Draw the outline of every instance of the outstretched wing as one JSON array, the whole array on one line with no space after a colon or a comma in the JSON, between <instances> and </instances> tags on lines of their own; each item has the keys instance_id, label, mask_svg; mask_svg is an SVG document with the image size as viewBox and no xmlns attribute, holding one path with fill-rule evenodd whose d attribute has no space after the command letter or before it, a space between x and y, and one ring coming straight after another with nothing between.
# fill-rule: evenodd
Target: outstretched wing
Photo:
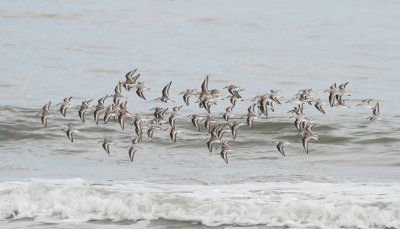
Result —
<instances>
[{"instance_id":1,"label":"outstretched wing","mask_svg":"<svg viewBox=\"0 0 400 229\"><path fill-rule=\"evenodd\" d=\"M133 69L135 70L132 70L127 73L126 74L125 76L127 81L128 81L132 80L132 76L137 70L138 69Z\"/></svg>"},{"instance_id":2,"label":"outstretched wing","mask_svg":"<svg viewBox=\"0 0 400 229\"><path fill-rule=\"evenodd\" d=\"M163 96L168 97L169 95L169 90L172 83L172 81L170 81L164 88L162 91Z\"/></svg>"},{"instance_id":3,"label":"outstretched wing","mask_svg":"<svg viewBox=\"0 0 400 229\"><path fill-rule=\"evenodd\" d=\"M146 100L145 96L143 95L143 91L141 90L137 90L136 92L139 97L145 100Z\"/></svg>"},{"instance_id":4,"label":"outstretched wing","mask_svg":"<svg viewBox=\"0 0 400 229\"><path fill-rule=\"evenodd\" d=\"M202 93L208 93L209 92L208 89L208 82L209 76L207 75L205 80L203 82L201 87L202 89Z\"/></svg>"},{"instance_id":5,"label":"outstretched wing","mask_svg":"<svg viewBox=\"0 0 400 229\"><path fill-rule=\"evenodd\" d=\"M228 150L227 149L223 149L221 152L221 156L225 162L227 165L228 163L228 159L227 154Z\"/></svg>"}]
</instances>

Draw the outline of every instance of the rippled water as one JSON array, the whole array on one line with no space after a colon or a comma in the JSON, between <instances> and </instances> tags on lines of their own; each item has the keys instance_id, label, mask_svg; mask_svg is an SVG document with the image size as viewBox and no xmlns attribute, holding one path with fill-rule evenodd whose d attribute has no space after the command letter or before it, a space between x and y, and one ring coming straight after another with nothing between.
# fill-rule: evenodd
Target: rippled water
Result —
<instances>
[{"instance_id":1,"label":"rippled water","mask_svg":"<svg viewBox=\"0 0 400 229\"><path fill-rule=\"evenodd\" d=\"M400 65L400 26L399 3L394 1L338 1L332 2L300 1L217 1L120 1L112 4L107 1L27 1L4 2L0 14L0 51L0 209L0 227L5 228L73 228L77 226L89 228L127 227L132 228L200 228L210 226L225 228L248 226L255 228L400 228L400 149L400 109L397 105ZM72 103L78 106L82 100L99 98L112 92L118 81L124 79L124 73L138 67L143 82L152 89L145 92L147 101L138 98L135 93L123 91L128 97L128 111L151 117L150 108L157 105L170 108L184 103L178 93L187 88L199 88L206 75L210 75L209 87L220 89L232 83L241 85L245 89L242 93L247 100L238 103L234 110L237 119L245 114L251 97L279 88L285 102L303 88L313 88L317 93L315 97L327 99L326 89L334 82L348 82L350 109L324 107L326 116L307 104L305 112L318 123L314 130L320 140L310 142L310 153L306 155L299 135L287 113L291 105L284 103L275 107L268 117L255 121L254 130L246 126L240 128L237 139L229 144L237 151L229 153L229 165L224 164L217 149L210 157L204 141L208 136L201 124L202 132L197 132L188 119L178 119L177 128L184 130L174 145L166 132L156 132L153 143L144 138L132 164L129 160L127 146L136 135L130 120L123 132L117 122L95 125L92 112L87 113L87 123L81 123L76 109L70 108L65 119L54 106L65 97L74 96ZM372 114L371 110L353 106L366 97L380 102L382 120L372 122L365 119ZM45 129L36 115L47 101L52 101L52 111L56 116ZM170 92L174 105L153 102L169 80L173 81ZM72 123L82 132L71 144L62 129ZM113 138L118 144L111 147L111 154L107 155L97 141L106 136ZM286 148L286 158L279 155L274 142L284 138L293 145ZM207 114L191 99L191 106L182 108L183 115L195 113ZM211 111L217 117L230 102L221 100ZM231 139L228 132L223 139Z\"/></svg>"}]
</instances>

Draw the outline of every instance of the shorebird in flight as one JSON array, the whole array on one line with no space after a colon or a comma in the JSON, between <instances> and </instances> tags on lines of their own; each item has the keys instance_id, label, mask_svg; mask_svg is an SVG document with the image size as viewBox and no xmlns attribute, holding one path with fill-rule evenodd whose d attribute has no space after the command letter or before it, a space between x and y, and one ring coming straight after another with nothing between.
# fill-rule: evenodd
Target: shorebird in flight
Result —
<instances>
[{"instance_id":1,"label":"shorebird in flight","mask_svg":"<svg viewBox=\"0 0 400 229\"><path fill-rule=\"evenodd\" d=\"M157 98L156 100L159 100L165 103L169 103L174 102L176 102L170 99L169 98L169 93L170 87L172 83L172 81L171 81L163 88L162 93L162 97Z\"/></svg>"},{"instance_id":2,"label":"shorebird in flight","mask_svg":"<svg viewBox=\"0 0 400 229\"><path fill-rule=\"evenodd\" d=\"M114 142L109 138L105 138L102 140L98 142L103 144L102 145L102 146L105 151L109 154L110 154L110 150L109 148L111 144L117 144Z\"/></svg>"},{"instance_id":3,"label":"shorebird in flight","mask_svg":"<svg viewBox=\"0 0 400 229\"><path fill-rule=\"evenodd\" d=\"M63 129L66 131L67 138L68 137L72 143L73 141L73 134L76 133L81 133L72 125L69 125Z\"/></svg>"},{"instance_id":4,"label":"shorebird in flight","mask_svg":"<svg viewBox=\"0 0 400 229\"><path fill-rule=\"evenodd\" d=\"M277 147L278 151L284 156L285 156L284 147L284 146L288 145L292 145L290 143L284 140L282 140L278 142Z\"/></svg>"}]
</instances>

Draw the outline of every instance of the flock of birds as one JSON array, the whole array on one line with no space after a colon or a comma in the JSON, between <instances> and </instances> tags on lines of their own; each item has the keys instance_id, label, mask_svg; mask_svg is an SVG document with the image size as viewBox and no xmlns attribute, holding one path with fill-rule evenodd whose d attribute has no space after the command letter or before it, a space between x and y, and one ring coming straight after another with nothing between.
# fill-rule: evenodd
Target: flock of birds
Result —
<instances>
[{"instance_id":1,"label":"flock of birds","mask_svg":"<svg viewBox=\"0 0 400 229\"><path fill-rule=\"evenodd\" d=\"M272 90L268 93L251 98L252 104L247 110L247 114L240 117L246 119L246 123L236 120L229 123L229 119L234 116L233 110L237 101L245 101L239 93L245 89L235 85L229 85L223 88L230 94L227 98L222 91L216 89L208 90L209 75L207 76L201 86L201 90L189 89L180 93L186 106L189 106L189 97L196 96L199 107L207 111L208 115L204 116L193 114L189 116L195 128L200 131L200 124L202 120L210 136L207 140L208 149L211 155L214 144L219 144L220 154L224 161L228 163L227 153L234 150L229 145L229 141L223 141L223 137L226 132L231 132L232 140L236 138L239 127L247 124L252 128L255 120L268 115L269 111L274 112L274 106L281 103L279 99L283 97L276 90ZM125 81L118 82L113 95L106 95L98 100L98 104L92 107L88 104L94 100L81 101L80 106L72 106L71 101L72 97L68 97L58 104L61 115L65 117L68 108L77 108L80 119L85 123L85 113L94 109L94 119L97 125L100 119L100 115L103 115L103 120L105 124L111 119L117 119L123 131L126 118L132 118L137 136L132 141L129 147L129 158L132 163L136 151L142 148L138 145L142 139L143 130L147 127L147 136L151 142L156 130L169 130L170 137L175 144L177 135L183 131L177 129L175 124L177 119L184 116L179 112L183 105L173 107L171 112L168 108L155 107L151 109L154 113L154 117L149 123L143 115L130 113L127 108L128 97L122 94L122 86L129 92L134 87L139 97L146 100L144 92L150 89L142 82L137 81L141 74L136 74L137 68L125 74ZM295 128L302 134L302 145L308 155L309 149L309 140L318 140L318 135L313 133L313 129L317 124L303 113L305 103L312 105L321 113L325 114L323 107L327 102L312 96L316 93L311 89L301 89L297 95L286 103L294 104L293 109L287 112L293 114ZM329 89L324 91L329 93L328 102L331 107L347 107L345 96L349 96L346 86L348 82L337 86L335 82ZM220 123L211 115L211 107L217 105L217 101L229 98L231 104L221 115L226 122ZM372 121L381 119L378 101L375 106L371 105L372 99L364 99L358 106L372 109L372 116L367 118ZM56 117L50 111L51 101L44 105L40 114L42 123L46 128L48 119ZM163 88L161 97L155 99L164 103L175 103L168 96L172 81ZM110 145L116 144L111 138L106 137L99 142L105 151L110 155ZM80 133L73 125L68 125L65 129L67 137L73 142L75 133ZM280 140L277 145L278 151L285 157L284 147L291 144L284 140ZM169 128L162 128L162 124L168 115ZM105 100L112 97L112 103L106 107Z\"/></svg>"}]
</instances>

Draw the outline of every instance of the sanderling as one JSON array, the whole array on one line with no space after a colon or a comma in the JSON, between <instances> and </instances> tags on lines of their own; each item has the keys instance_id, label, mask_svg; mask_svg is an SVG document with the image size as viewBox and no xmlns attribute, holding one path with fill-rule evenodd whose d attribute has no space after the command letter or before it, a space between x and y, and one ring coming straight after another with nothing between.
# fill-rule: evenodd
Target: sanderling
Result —
<instances>
[{"instance_id":1,"label":"sanderling","mask_svg":"<svg viewBox=\"0 0 400 229\"><path fill-rule=\"evenodd\" d=\"M282 140L278 142L277 146L276 146L279 152L284 156L285 156L285 153L283 147L286 145L290 145L290 143L284 140Z\"/></svg>"},{"instance_id":2,"label":"sanderling","mask_svg":"<svg viewBox=\"0 0 400 229\"><path fill-rule=\"evenodd\" d=\"M143 116L139 114L135 114L134 119L135 133L141 138L143 127L144 129L146 119Z\"/></svg>"},{"instance_id":3,"label":"sanderling","mask_svg":"<svg viewBox=\"0 0 400 229\"><path fill-rule=\"evenodd\" d=\"M51 102L50 100L46 105L43 106L42 110L43 111L39 113L36 115L41 115L41 119L42 123L44 126L45 127L47 127L47 119L51 117L54 118L55 118L55 116L51 114L49 110Z\"/></svg>"},{"instance_id":4,"label":"sanderling","mask_svg":"<svg viewBox=\"0 0 400 229\"><path fill-rule=\"evenodd\" d=\"M118 82L118 83L114 90L115 93L112 95L111 95L113 98L113 102L116 104L118 104L120 100L120 99L125 98L127 98L127 96L122 95L121 90L121 82Z\"/></svg>"},{"instance_id":5,"label":"sanderling","mask_svg":"<svg viewBox=\"0 0 400 229\"><path fill-rule=\"evenodd\" d=\"M325 101L321 100L322 99L319 99L315 100L315 105L314 105L316 109L320 111L321 113L326 114L322 107L322 105L325 105Z\"/></svg>"},{"instance_id":6,"label":"sanderling","mask_svg":"<svg viewBox=\"0 0 400 229\"><path fill-rule=\"evenodd\" d=\"M122 84L126 90L130 91L131 88L135 86L136 82L140 75L140 74L137 75L133 77L132 76L136 73L137 69L133 69L135 70L132 70L127 73L126 72L125 78L126 78L125 82L122 83L124 84Z\"/></svg>"},{"instance_id":7,"label":"sanderling","mask_svg":"<svg viewBox=\"0 0 400 229\"><path fill-rule=\"evenodd\" d=\"M143 82L137 82L136 87L137 91L136 89L136 94L141 98L145 100L146 100L146 99L143 93L144 90L150 90L150 88L147 88L144 84Z\"/></svg>"},{"instance_id":8,"label":"sanderling","mask_svg":"<svg viewBox=\"0 0 400 229\"><path fill-rule=\"evenodd\" d=\"M274 112L273 104L273 100L265 95L261 95L263 96L259 96L258 100L257 104L258 103L259 115L264 114L266 116L268 116L268 108L269 108Z\"/></svg>"},{"instance_id":9,"label":"sanderling","mask_svg":"<svg viewBox=\"0 0 400 229\"><path fill-rule=\"evenodd\" d=\"M281 102L277 99L280 98L282 97L278 95L278 92L280 91L276 90L270 90L269 97L270 99L279 104L281 104Z\"/></svg>"},{"instance_id":10,"label":"sanderling","mask_svg":"<svg viewBox=\"0 0 400 229\"><path fill-rule=\"evenodd\" d=\"M104 103L106 98L107 100L108 96L109 95L107 95L103 97L98 100L98 104L95 106L94 117L94 118L96 122L96 124L98 124L99 116L99 114L105 111L105 108Z\"/></svg>"},{"instance_id":11,"label":"sanderling","mask_svg":"<svg viewBox=\"0 0 400 229\"><path fill-rule=\"evenodd\" d=\"M203 120L205 118L203 118L196 114L193 114L187 117L191 117L191 121L194 126L198 129L199 132L200 130L199 121Z\"/></svg>"},{"instance_id":12,"label":"sanderling","mask_svg":"<svg viewBox=\"0 0 400 229\"><path fill-rule=\"evenodd\" d=\"M304 116L300 114L300 115L291 116L295 118L294 124L296 128L299 131L297 132L301 132L301 125L304 120Z\"/></svg>"},{"instance_id":13,"label":"sanderling","mask_svg":"<svg viewBox=\"0 0 400 229\"><path fill-rule=\"evenodd\" d=\"M152 120L147 132L147 135L150 141L152 141L154 133L157 130L162 130L161 126L157 125L157 120Z\"/></svg>"},{"instance_id":14,"label":"sanderling","mask_svg":"<svg viewBox=\"0 0 400 229\"><path fill-rule=\"evenodd\" d=\"M335 83L331 86L329 87L331 88L323 92L329 92L329 103L332 108L334 105L334 103L336 96L338 93L336 85L336 83Z\"/></svg>"},{"instance_id":15,"label":"sanderling","mask_svg":"<svg viewBox=\"0 0 400 229\"><path fill-rule=\"evenodd\" d=\"M156 122L160 122L160 120L163 120L166 113L167 115L168 111L168 108L165 109L160 107L155 107L149 110L154 110L154 113L153 114L155 118L158 121Z\"/></svg>"},{"instance_id":16,"label":"sanderling","mask_svg":"<svg viewBox=\"0 0 400 229\"><path fill-rule=\"evenodd\" d=\"M237 131L239 127L245 125L245 124L238 121L234 121L232 122L231 131L233 139L235 139L237 135Z\"/></svg>"},{"instance_id":17,"label":"sanderling","mask_svg":"<svg viewBox=\"0 0 400 229\"><path fill-rule=\"evenodd\" d=\"M230 127L228 123L224 124L222 124L222 127L221 125L217 132L217 135L220 140L222 140L222 138L224 134L224 133L228 132L232 132L231 131Z\"/></svg>"},{"instance_id":18,"label":"sanderling","mask_svg":"<svg viewBox=\"0 0 400 229\"><path fill-rule=\"evenodd\" d=\"M81 133L72 125L68 125L67 128L66 126L64 130L66 131L67 138L68 137L72 143L73 141L73 134L76 133Z\"/></svg>"},{"instance_id":19,"label":"sanderling","mask_svg":"<svg viewBox=\"0 0 400 229\"><path fill-rule=\"evenodd\" d=\"M129 157L131 162L133 162L134 157L135 153L138 150L136 149L141 149L143 148L139 146L139 144L140 138L138 137L134 139L133 139L128 152Z\"/></svg>"},{"instance_id":20,"label":"sanderling","mask_svg":"<svg viewBox=\"0 0 400 229\"><path fill-rule=\"evenodd\" d=\"M229 121L229 118L232 116L234 116L232 111L233 107L233 105L231 106L226 108L225 112L223 113L222 113L224 120Z\"/></svg>"},{"instance_id":21,"label":"sanderling","mask_svg":"<svg viewBox=\"0 0 400 229\"><path fill-rule=\"evenodd\" d=\"M235 108L236 103L239 99L239 101L244 101L244 99L240 98L235 95L231 95L225 98L229 98L233 108L234 106Z\"/></svg>"},{"instance_id":22,"label":"sanderling","mask_svg":"<svg viewBox=\"0 0 400 229\"><path fill-rule=\"evenodd\" d=\"M106 109L104 117L104 123L107 123L108 121L111 117L115 117L118 116L117 110L118 111L113 105L115 105L113 104L111 105L109 105Z\"/></svg>"},{"instance_id":23,"label":"sanderling","mask_svg":"<svg viewBox=\"0 0 400 229\"><path fill-rule=\"evenodd\" d=\"M208 132L210 132L211 128L209 127L211 127L211 123L216 122L217 122L213 116L209 115L208 115L205 120L204 124Z\"/></svg>"},{"instance_id":24,"label":"sanderling","mask_svg":"<svg viewBox=\"0 0 400 229\"><path fill-rule=\"evenodd\" d=\"M62 103L56 105L61 105L60 110L60 111L64 118L66 115L66 111L68 107L72 107L71 103L70 102L71 98L72 100L72 95L71 97L64 98Z\"/></svg>"},{"instance_id":25,"label":"sanderling","mask_svg":"<svg viewBox=\"0 0 400 229\"><path fill-rule=\"evenodd\" d=\"M211 135L211 137L207 139L207 143L206 143L209 150L210 154L212 153L213 145L214 143L218 143L222 141L219 139L218 138L216 135Z\"/></svg>"},{"instance_id":26,"label":"sanderling","mask_svg":"<svg viewBox=\"0 0 400 229\"><path fill-rule=\"evenodd\" d=\"M85 112L86 112L90 110L89 103L94 99L90 99L92 100L82 101L82 103L79 107L79 111L78 112L79 116L83 122L84 124L85 120Z\"/></svg>"},{"instance_id":27,"label":"sanderling","mask_svg":"<svg viewBox=\"0 0 400 229\"><path fill-rule=\"evenodd\" d=\"M194 89L188 89L185 91L180 93L182 96L183 94L183 99L186 105L189 106L189 100L190 96L194 95L196 94Z\"/></svg>"},{"instance_id":28,"label":"sanderling","mask_svg":"<svg viewBox=\"0 0 400 229\"><path fill-rule=\"evenodd\" d=\"M234 85L230 85L223 88L226 89L227 89L229 93L233 96L234 96L238 98L242 98L240 94L239 95L239 91L243 91L245 89L243 89L238 86Z\"/></svg>"},{"instance_id":29,"label":"sanderling","mask_svg":"<svg viewBox=\"0 0 400 229\"><path fill-rule=\"evenodd\" d=\"M374 100L372 99L363 99L360 104L355 105L355 106L359 106L365 108L372 108L372 105L369 103Z\"/></svg>"},{"instance_id":30,"label":"sanderling","mask_svg":"<svg viewBox=\"0 0 400 229\"><path fill-rule=\"evenodd\" d=\"M367 118L370 119L371 121L375 120L379 120L383 118L380 117L380 112L379 103L376 103L375 107L373 109L373 115Z\"/></svg>"},{"instance_id":31,"label":"sanderling","mask_svg":"<svg viewBox=\"0 0 400 229\"><path fill-rule=\"evenodd\" d=\"M345 88L346 88L346 87L349 83L350 82L345 82L347 83L344 83L340 85L339 86L339 90L337 90L336 99L339 103L340 105L341 103L342 97L345 95L350 96L347 92Z\"/></svg>"},{"instance_id":32,"label":"sanderling","mask_svg":"<svg viewBox=\"0 0 400 229\"><path fill-rule=\"evenodd\" d=\"M170 99L169 98L169 90L172 83L172 81L171 81L163 88L162 93L162 97L157 98L156 100L159 100L165 103L176 102Z\"/></svg>"},{"instance_id":33,"label":"sanderling","mask_svg":"<svg viewBox=\"0 0 400 229\"><path fill-rule=\"evenodd\" d=\"M338 103L333 105L336 107L341 108L351 108L345 104L346 101L348 101L342 98L344 96L340 94L341 95L336 95L336 96Z\"/></svg>"},{"instance_id":34,"label":"sanderling","mask_svg":"<svg viewBox=\"0 0 400 229\"><path fill-rule=\"evenodd\" d=\"M114 142L109 138L105 138L102 140L98 142L103 144L102 145L102 146L105 151L109 154L110 154L110 151L109 146L112 144L117 144Z\"/></svg>"},{"instance_id":35,"label":"sanderling","mask_svg":"<svg viewBox=\"0 0 400 229\"><path fill-rule=\"evenodd\" d=\"M182 117L182 116L179 112L179 110L184 106L180 106L178 107L174 107L172 112L170 113L169 122L172 128L175 128L175 124L176 120L178 117Z\"/></svg>"},{"instance_id":36,"label":"sanderling","mask_svg":"<svg viewBox=\"0 0 400 229\"><path fill-rule=\"evenodd\" d=\"M307 155L309 151L308 150L308 143L310 139L318 140L318 135L315 135L311 132L305 132L303 137L302 142L303 146L307 153Z\"/></svg>"},{"instance_id":37,"label":"sanderling","mask_svg":"<svg viewBox=\"0 0 400 229\"><path fill-rule=\"evenodd\" d=\"M173 141L174 143L176 142L176 138L178 133L184 133L184 132L180 130L176 130L175 128L170 128L170 137Z\"/></svg>"},{"instance_id":38,"label":"sanderling","mask_svg":"<svg viewBox=\"0 0 400 229\"><path fill-rule=\"evenodd\" d=\"M250 127L252 129L253 127L253 123L255 118L256 119L260 117L256 114L255 113L255 109L254 111L256 104L252 104L248 109L248 114L247 114L241 117L246 117L247 119L246 118L247 123Z\"/></svg>"},{"instance_id":39,"label":"sanderling","mask_svg":"<svg viewBox=\"0 0 400 229\"><path fill-rule=\"evenodd\" d=\"M231 148L228 144L228 142L222 142L222 144L220 148L221 148L221 150L220 154L223 159L224 160L226 164L228 164L228 160L227 153L231 151L233 151L235 150Z\"/></svg>"},{"instance_id":40,"label":"sanderling","mask_svg":"<svg viewBox=\"0 0 400 229\"><path fill-rule=\"evenodd\" d=\"M122 129L123 131L124 129L124 123L125 117L132 117L132 114L129 112L128 111L126 107L127 101L123 102L125 103L120 104L120 109L119 113L118 118L119 123Z\"/></svg>"},{"instance_id":41,"label":"sanderling","mask_svg":"<svg viewBox=\"0 0 400 229\"><path fill-rule=\"evenodd\" d=\"M209 93L208 86L209 76L207 75L201 86L202 92L201 90L200 97L203 95L208 95Z\"/></svg>"}]
</instances>

